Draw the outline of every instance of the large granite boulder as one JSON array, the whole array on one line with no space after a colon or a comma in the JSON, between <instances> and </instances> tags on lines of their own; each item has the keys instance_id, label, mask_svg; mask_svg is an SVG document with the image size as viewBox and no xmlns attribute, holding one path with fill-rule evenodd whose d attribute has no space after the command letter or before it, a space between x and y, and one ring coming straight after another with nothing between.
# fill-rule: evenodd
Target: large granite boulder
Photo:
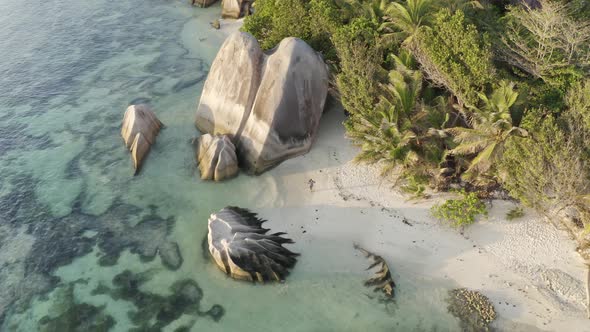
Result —
<instances>
[{"instance_id":1,"label":"large granite boulder","mask_svg":"<svg viewBox=\"0 0 590 332\"><path fill-rule=\"evenodd\" d=\"M195 124L202 133L235 135L239 133L250 113L260 82L260 68L263 63L264 54L255 38L249 34L240 32L230 35L225 41L217 55L209 71L208 77L204 85L196 116Z\"/></svg>"},{"instance_id":2,"label":"large granite boulder","mask_svg":"<svg viewBox=\"0 0 590 332\"><path fill-rule=\"evenodd\" d=\"M259 219L256 214L246 209L235 207L227 207L211 215L208 221L208 243L209 251L218 267L227 274L236 279L261 282L268 281L282 281L289 273L289 269L295 265L298 254L292 252L281 245L294 242L281 236L286 233L280 233L266 234L270 230L260 227L266 220Z\"/></svg>"},{"instance_id":3,"label":"large granite boulder","mask_svg":"<svg viewBox=\"0 0 590 332\"><path fill-rule=\"evenodd\" d=\"M236 32L226 40L213 63L202 93L196 116L196 127L204 133L229 135L236 146L239 163L248 173L259 174L285 160L305 153L309 150L316 135L328 92L328 70L321 56L302 40L295 38L286 38L276 48L264 53L253 36L243 32Z\"/></svg>"},{"instance_id":4,"label":"large granite boulder","mask_svg":"<svg viewBox=\"0 0 590 332\"><path fill-rule=\"evenodd\" d=\"M142 104L138 105L131 105L126 110L122 124L121 134L127 148L131 153L135 171L135 175L140 170L141 166L151 147L155 142L158 134L163 125L149 106Z\"/></svg>"},{"instance_id":5,"label":"large granite boulder","mask_svg":"<svg viewBox=\"0 0 590 332\"><path fill-rule=\"evenodd\" d=\"M251 3L253 1L247 0L222 0L222 18L230 18L237 19L245 15L249 14Z\"/></svg>"},{"instance_id":6,"label":"large granite boulder","mask_svg":"<svg viewBox=\"0 0 590 332\"><path fill-rule=\"evenodd\" d=\"M208 134L204 134L198 140L197 159L202 179L219 181L237 176L238 170L238 163L236 155L235 148L233 144L227 135L219 135L215 136Z\"/></svg>"}]
</instances>

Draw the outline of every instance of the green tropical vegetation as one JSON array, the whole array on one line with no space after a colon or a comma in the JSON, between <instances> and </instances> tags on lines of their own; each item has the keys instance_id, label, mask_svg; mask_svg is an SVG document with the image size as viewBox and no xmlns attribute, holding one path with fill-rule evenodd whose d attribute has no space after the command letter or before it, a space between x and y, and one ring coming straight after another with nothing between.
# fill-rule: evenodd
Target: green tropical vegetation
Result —
<instances>
[{"instance_id":1,"label":"green tropical vegetation","mask_svg":"<svg viewBox=\"0 0 590 332\"><path fill-rule=\"evenodd\" d=\"M518 219L524 217L525 213L524 209L520 206L517 206L507 212L506 215L507 220L513 220Z\"/></svg>"},{"instance_id":2,"label":"green tropical vegetation","mask_svg":"<svg viewBox=\"0 0 590 332\"><path fill-rule=\"evenodd\" d=\"M382 165L385 175L394 170L401 175L402 187L416 195L423 195L428 186L439 191L460 188L470 193L462 199L479 209L472 200L475 196L482 198L502 190L523 204L564 221L584 249L589 247L590 197L590 4L581 0L542 0L530 1L484 0L257 0L254 14L246 18L244 30L253 34L267 50L287 35L302 38L324 56L332 71L333 95L339 99L348 115L344 125L351 140L361 148L357 160ZM460 200L437 207L436 213L446 219L451 215L450 210L464 207ZM452 222L466 225L473 219L468 215Z\"/></svg>"},{"instance_id":3,"label":"green tropical vegetation","mask_svg":"<svg viewBox=\"0 0 590 332\"><path fill-rule=\"evenodd\" d=\"M432 208L432 214L436 217L440 219L451 223L452 226L457 227L462 227L474 223L477 217L481 215L486 215L487 213L486 205L480 200L475 192L468 193L462 191L458 193L463 197L456 199L450 199L441 204L435 205Z\"/></svg>"}]
</instances>

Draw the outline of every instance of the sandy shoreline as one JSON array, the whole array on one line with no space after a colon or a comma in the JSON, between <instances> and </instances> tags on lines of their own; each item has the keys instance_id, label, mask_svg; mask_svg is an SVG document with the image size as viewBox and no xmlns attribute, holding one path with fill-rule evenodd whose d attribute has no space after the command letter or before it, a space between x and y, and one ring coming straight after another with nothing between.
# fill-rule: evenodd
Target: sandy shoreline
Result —
<instances>
[{"instance_id":1,"label":"sandy shoreline","mask_svg":"<svg viewBox=\"0 0 590 332\"><path fill-rule=\"evenodd\" d=\"M388 180L379 177L379 168L351 162L358 150L345 138L342 123L345 119L341 110L333 109L323 115L319 137L308 154L285 162L261 177L261 181L273 181L275 190L272 200L264 199L256 209L266 219L273 230L287 231L296 243L293 247L307 258L295 268L327 274L348 269L351 259L360 255L352 249L353 241L384 257L389 263L395 278L401 275L419 280L443 279L454 285L479 291L491 299L499 316L493 326L501 330L522 331L590 331L590 324L585 314L584 263L575 251L575 245L565 232L544 221L542 217L529 210L523 218L512 221L505 220L506 212L515 206L512 202L493 201L488 217L467 228L463 233L444 225L430 215L430 207L443 199L445 195L417 202L410 201L396 190ZM241 27L242 20L221 20L221 34L228 35ZM309 190L309 179L315 180L313 190Z\"/></svg>"},{"instance_id":2,"label":"sandy shoreline","mask_svg":"<svg viewBox=\"0 0 590 332\"><path fill-rule=\"evenodd\" d=\"M378 168L351 162L357 150L344 136L343 115L340 110L332 110L323 116L319 137L308 155L286 161L268 174L275 181L278 196L273 204L261 206L257 209L273 229L286 230L296 243L293 247L304 255L314 257L298 267L328 273L346 268L348 261L345 256L359 256L352 248L353 241L387 259L396 277L402 274L420 279L445 279L459 287L465 287L479 291L491 299L499 314L495 326L503 330L555 330L590 331L590 325L585 315L584 266L566 232L558 230L532 211L527 211L524 218L508 222L504 214L515 205L511 202L494 201L487 217L466 229L463 233L444 225L430 215L430 207L444 197L440 197L418 202L409 201L380 176ZM316 182L311 192L308 183L310 178Z\"/></svg>"}]
</instances>

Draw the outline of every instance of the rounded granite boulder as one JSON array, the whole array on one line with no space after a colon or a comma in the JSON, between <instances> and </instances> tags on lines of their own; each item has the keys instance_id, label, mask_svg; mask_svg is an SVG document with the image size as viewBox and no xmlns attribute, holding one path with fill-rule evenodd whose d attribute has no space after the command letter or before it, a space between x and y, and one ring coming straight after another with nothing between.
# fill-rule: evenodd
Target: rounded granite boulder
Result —
<instances>
[{"instance_id":1,"label":"rounded granite boulder","mask_svg":"<svg viewBox=\"0 0 590 332\"><path fill-rule=\"evenodd\" d=\"M205 84L196 115L196 126L203 133L229 135L235 144L240 167L252 174L259 174L277 165L284 160L306 153L311 147L316 135L328 92L328 70L321 56L302 40L297 38L286 38L274 49L263 52L255 38L246 32L236 32L227 39L212 64L209 75Z\"/></svg>"},{"instance_id":2,"label":"rounded granite boulder","mask_svg":"<svg viewBox=\"0 0 590 332\"><path fill-rule=\"evenodd\" d=\"M237 19L245 15L248 15L250 10L252 0L223 0L221 5L222 9L222 18L228 18Z\"/></svg>"},{"instance_id":3,"label":"rounded granite boulder","mask_svg":"<svg viewBox=\"0 0 590 332\"><path fill-rule=\"evenodd\" d=\"M220 181L231 178L237 175L239 170L235 149L233 144L227 135L219 135L213 136L209 134L205 134L200 137L198 141L198 146L197 159L202 179Z\"/></svg>"},{"instance_id":4,"label":"rounded granite boulder","mask_svg":"<svg viewBox=\"0 0 590 332\"><path fill-rule=\"evenodd\" d=\"M237 32L231 35L226 39L218 53L211 67L206 81L204 85L196 115L195 125L203 133L208 133L214 135L219 134L238 135L250 112L260 81L260 70L263 60L263 52L255 38L249 34Z\"/></svg>"},{"instance_id":5,"label":"rounded granite boulder","mask_svg":"<svg viewBox=\"0 0 590 332\"><path fill-rule=\"evenodd\" d=\"M218 267L227 274L236 279L251 281L283 281L289 273L289 269L294 267L298 255L283 247L284 243L293 243L292 240L282 237L286 233L280 233L267 234L269 230L260 226L266 221L259 219L256 214L246 209L235 207L227 207L211 215L208 221L208 245L209 251Z\"/></svg>"}]
</instances>

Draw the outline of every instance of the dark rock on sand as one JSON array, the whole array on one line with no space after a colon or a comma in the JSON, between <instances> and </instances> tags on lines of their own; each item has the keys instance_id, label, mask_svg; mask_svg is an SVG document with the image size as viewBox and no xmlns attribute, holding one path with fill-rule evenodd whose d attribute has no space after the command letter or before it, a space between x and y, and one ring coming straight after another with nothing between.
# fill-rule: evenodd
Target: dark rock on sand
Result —
<instances>
[{"instance_id":1,"label":"dark rock on sand","mask_svg":"<svg viewBox=\"0 0 590 332\"><path fill-rule=\"evenodd\" d=\"M236 279L261 282L268 281L281 281L285 279L290 269L295 265L298 254L292 252L281 245L294 242L281 236L286 233L280 233L267 234L269 230L261 227L265 220L259 219L256 214L246 209L235 207L227 207L211 215L208 222L209 231L208 236L209 251L218 267L227 274Z\"/></svg>"},{"instance_id":2,"label":"dark rock on sand","mask_svg":"<svg viewBox=\"0 0 590 332\"><path fill-rule=\"evenodd\" d=\"M377 267L379 268L373 277L365 281L365 286L370 287L374 287L374 292L381 291L387 299L393 299L395 293L395 289L396 285L391 276L390 270L387 264L384 259L380 256L370 252L366 250L355 244L354 243L354 248L358 250L363 253L363 255L372 261L372 264L366 269L369 270Z\"/></svg>"}]
</instances>

